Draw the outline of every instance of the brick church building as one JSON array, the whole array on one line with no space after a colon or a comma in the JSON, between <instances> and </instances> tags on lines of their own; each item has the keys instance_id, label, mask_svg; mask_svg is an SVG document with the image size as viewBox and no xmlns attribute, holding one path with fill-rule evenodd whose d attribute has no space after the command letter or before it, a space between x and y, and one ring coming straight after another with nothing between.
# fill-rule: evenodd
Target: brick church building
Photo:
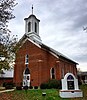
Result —
<instances>
[{"instance_id":1,"label":"brick church building","mask_svg":"<svg viewBox=\"0 0 87 100\"><path fill-rule=\"evenodd\" d=\"M40 20L36 18L36 16L32 13L29 17L24 19L25 21L25 32L24 36L20 39L18 47L16 54L16 57L14 71L14 82L16 85L16 86L22 83L24 87L26 85L30 86L31 83L31 86L40 86L40 84L49 81L51 79L61 80L67 72L73 73L76 77L77 75L77 69L76 67L77 63L55 50L42 43L42 41L39 35L39 24ZM27 81L27 85L26 83Z\"/></svg>"}]
</instances>

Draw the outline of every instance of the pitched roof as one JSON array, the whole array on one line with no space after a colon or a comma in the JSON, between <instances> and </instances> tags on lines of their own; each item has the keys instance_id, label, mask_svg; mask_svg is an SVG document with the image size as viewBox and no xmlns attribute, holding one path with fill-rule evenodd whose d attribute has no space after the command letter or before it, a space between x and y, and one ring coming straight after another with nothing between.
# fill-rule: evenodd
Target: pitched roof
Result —
<instances>
[{"instance_id":1,"label":"pitched roof","mask_svg":"<svg viewBox=\"0 0 87 100\"><path fill-rule=\"evenodd\" d=\"M24 18L24 20L26 20L32 17L33 17L39 21L41 20L37 19L35 15L31 14L31 16L30 14L28 18Z\"/></svg>"},{"instance_id":2,"label":"pitched roof","mask_svg":"<svg viewBox=\"0 0 87 100\"><path fill-rule=\"evenodd\" d=\"M54 49L47 46L43 44L40 46L48 50L49 51L50 51L60 58L66 59L67 60L73 63L77 64L79 63L77 63L66 56L59 52L55 50Z\"/></svg>"},{"instance_id":3,"label":"pitched roof","mask_svg":"<svg viewBox=\"0 0 87 100\"><path fill-rule=\"evenodd\" d=\"M26 40L28 40L32 42L36 45L37 45L42 48L48 51L49 52L53 53L57 58L62 58L76 64L79 64L77 63L66 56L59 52L48 46L39 41L35 40L31 40L29 36L26 34L24 34L24 35L20 40L19 42L23 40L22 44L23 42L24 44Z\"/></svg>"}]
</instances>

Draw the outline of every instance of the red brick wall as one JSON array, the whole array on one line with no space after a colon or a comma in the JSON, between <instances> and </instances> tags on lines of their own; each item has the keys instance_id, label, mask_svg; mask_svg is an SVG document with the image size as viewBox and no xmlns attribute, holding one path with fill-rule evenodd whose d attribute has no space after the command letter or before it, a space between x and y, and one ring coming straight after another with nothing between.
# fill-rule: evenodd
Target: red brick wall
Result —
<instances>
[{"instance_id":1,"label":"red brick wall","mask_svg":"<svg viewBox=\"0 0 87 100\"><path fill-rule=\"evenodd\" d=\"M48 81L50 78L51 80L50 74L50 70L51 68L55 68L56 79L59 80L62 78L62 69L64 66L64 75L68 72L74 73L76 76L76 65L73 65L75 64L68 62L70 61L66 61L62 59L57 58L51 54L51 53L46 50L42 48L37 47L36 45L27 40L17 52L16 56L14 75L14 82L17 84L22 82L23 80L23 72L25 68L25 55L28 54L29 56L29 65L30 73L31 85L34 86L38 86L42 83Z\"/></svg>"}]
</instances>

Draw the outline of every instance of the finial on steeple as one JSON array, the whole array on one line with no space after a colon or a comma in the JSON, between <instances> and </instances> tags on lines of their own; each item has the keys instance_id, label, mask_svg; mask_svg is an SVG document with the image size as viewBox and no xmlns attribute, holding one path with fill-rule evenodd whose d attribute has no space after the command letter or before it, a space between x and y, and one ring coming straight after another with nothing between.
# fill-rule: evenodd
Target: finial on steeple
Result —
<instances>
[{"instance_id":1,"label":"finial on steeple","mask_svg":"<svg viewBox=\"0 0 87 100\"><path fill-rule=\"evenodd\" d=\"M32 15L33 13L33 4L32 6Z\"/></svg>"}]
</instances>

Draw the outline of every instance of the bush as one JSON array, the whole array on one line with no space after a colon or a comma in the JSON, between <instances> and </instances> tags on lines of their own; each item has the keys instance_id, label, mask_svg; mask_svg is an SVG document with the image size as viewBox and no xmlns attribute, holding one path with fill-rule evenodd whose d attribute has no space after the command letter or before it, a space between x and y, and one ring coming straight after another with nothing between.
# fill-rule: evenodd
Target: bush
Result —
<instances>
[{"instance_id":1,"label":"bush","mask_svg":"<svg viewBox=\"0 0 87 100\"><path fill-rule=\"evenodd\" d=\"M31 87L30 85L29 89L33 89L32 85Z\"/></svg>"},{"instance_id":2,"label":"bush","mask_svg":"<svg viewBox=\"0 0 87 100\"><path fill-rule=\"evenodd\" d=\"M41 89L53 89L51 88L57 89L61 89L61 81L53 79L54 80L50 80L46 83L42 83L40 86Z\"/></svg>"},{"instance_id":3,"label":"bush","mask_svg":"<svg viewBox=\"0 0 87 100\"><path fill-rule=\"evenodd\" d=\"M13 86L10 85L6 85L5 89L13 89Z\"/></svg>"},{"instance_id":4,"label":"bush","mask_svg":"<svg viewBox=\"0 0 87 100\"><path fill-rule=\"evenodd\" d=\"M7 82L3 83L3 86L7 89L13 89L14 85L14 83L12 82L5 83Z\"/></svg>"},{"instance_id":5,"label":"bush","mask_svg":"<svg viewBox=\"0 0 87 100\"><path fill-rule=\"evenodd\" d=\"M6 87L7 82L4 82L3 85L3 87Z\"/></svg>"},{"instance_id":6,"label":"bush","mask_svg":"<svg viewBox=\"0 0 87 100\"><path fill-rule=\"evenodd\" d=\"M34 89L38 89L38 86L34 86Z\"/></svg>"},{"instance_id":7,"label":"bush","mask_svg":"<svg viewBox=\"0 0 87 100\"><path fill-rule=\"evenodd\" d=\"M48 85L47 83L42 83L40 86L41 89L47 89Z\"/></svg>"},{"instance_id":8,"label":"bush","mask_svg":"<svg viewBox=\"0 0 87 100\"><path fill-rule=\"evenodd\" d=\"M61 81L53 79L52 81L51 79L48 83L48 87L46 88L50 89L54 88L55 89L60 89L61 87Z\"/></svg>"},{"instance_id":9,"label":"bush","mask_svg":"<svg viewBox=\"0 0 87 100\"><path fill-rule=\"evenodd\" d=\"M28 89L28 86L24 86L23 89L26 90Z\"/></svg>"},{"instance_id":10,"label":"bush","mask_svg":"<svg viewBox=\"0 0 87 100\"><path fill-rule=\"evenodd\" d=\"M17 91L18 90L22 90L22 86L16 86Z\"/></svg>"}]
</instances>

